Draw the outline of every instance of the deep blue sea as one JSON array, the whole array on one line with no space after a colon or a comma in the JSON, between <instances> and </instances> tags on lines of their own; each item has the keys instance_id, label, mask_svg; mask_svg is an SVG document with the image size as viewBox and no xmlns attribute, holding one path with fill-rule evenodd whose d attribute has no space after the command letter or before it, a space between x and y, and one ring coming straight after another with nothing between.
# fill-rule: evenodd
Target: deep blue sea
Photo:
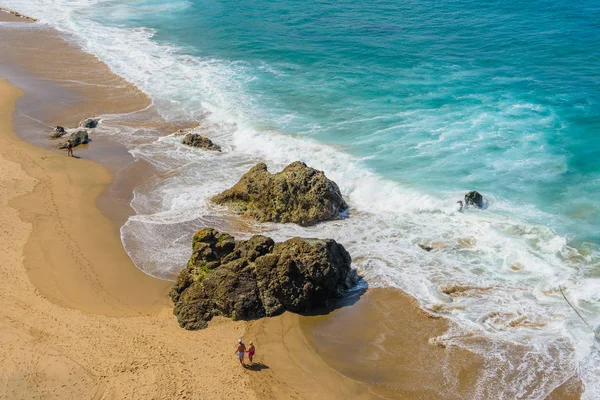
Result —
<instances>
[{"instance_id":1,"label":"deep blue sea","mask_svg":"<svg viewBox=\"0 0 600 400\"><path fill-rule=\"evenodd\" d=\"M214 224L215 209L206 199L234 183L254 162L265 161L274 171L299 158L337 181L352 208L349 219L312 228L256 224L253 229L282 239L293 235L334 237L348 248L369 286L398 286L419 299L424 307L452 303L446 314L468 332L529 347L533 352L497 379L504 398L522 397L542 370L546 377L524 397L541 398L578 370L586 385L586 399L600 397L600 350L586 326L565 305L556 288L563 286L594 327L600 320L600 1L475 1L383 0L327 1L257 0L250 2L223 0L147 0L143 1L7 0L6 5L38 18L66 33L69 39L93 54L149 95L165 120L199 122L198 130L224 145L224 155L210 155L181 147L178 138L168 136L149 142L130 139L141 133L114 128L136 157L153 163L165 176L139 186L132 204L137 213L122 229L123 243L137 266L155 276L167 277L184 265L190 234L200 224ZM478 190L485 196L489 208L458 213L454 206L468 190ZM458 283L493 289L452 301L440 292L441 285ZM510 351L499 348L487 357L506 364ZM415 245L426 242L440 249L426 254ZM472 345L456 336L455 343L467 347ZM524 316L528 324L513 323Z\"/></svg>"}]
</instances>

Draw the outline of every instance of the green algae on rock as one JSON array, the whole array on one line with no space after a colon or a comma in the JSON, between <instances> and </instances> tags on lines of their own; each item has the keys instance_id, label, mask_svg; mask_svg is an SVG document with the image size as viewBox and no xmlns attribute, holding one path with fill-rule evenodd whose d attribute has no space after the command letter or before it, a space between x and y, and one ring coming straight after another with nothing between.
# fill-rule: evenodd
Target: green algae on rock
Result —
<instances>
[{"instance_id":1,"label":"green algae on rock","mask_svg":"<svg viewBox=\"0 0 600 400\"><path fill-rule=\"evenodd\" d=\"M351 268L351 257L343 246L332 240L294 238L278 244L270 238L260 235L256 235L247 240L236 240L231 236L206 227L197 232L193 239L193 253L186 268L180 273L170 295L174 303L174 312L181 327L191 330L203 329L214 316L227 316L239 321L277 315L287 310L301 313L328 306L332 299L340 296L358 282L358 275Z\"/></svg>"}]
</instances>

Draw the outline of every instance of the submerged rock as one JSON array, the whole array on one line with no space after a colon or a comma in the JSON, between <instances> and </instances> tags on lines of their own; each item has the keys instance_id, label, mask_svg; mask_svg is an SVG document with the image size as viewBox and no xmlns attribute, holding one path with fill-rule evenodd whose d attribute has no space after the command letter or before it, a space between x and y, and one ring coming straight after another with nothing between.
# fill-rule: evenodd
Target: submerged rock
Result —
<instances>
[{"instance_id":1,"label":"submerged rock","mask_svg":"<svg viewBox=\"0 0 600 400\"><path fill-rule=\"evenodd\" d=\"M232 187L212 199L215 203L232 206L234 210L248 215L262 222L294 223L305 226L313 225L321 221L339 218L340 214L348 208L336 183L328 179L323 172L309 167L302 162L294 162L278 173L271 174L264 163L259 163L248 172Z\"/></svg>"},{"instance_id":2,"label":"submerged rock","mask_svg":"<svg viewBox=\"0 0 600 400\"><path fill-rule=\"evenodd\" d=\"M172 136L179 137L184 136L190 133L188 129L178 129L176 132L172 133Z\"/></svg>"},{"instance_id":3,"label":"submerged rock","mask_svg":"<svg viewBox=\"0 0 600 400\"><path fill-rule=\"evenodd\" d=\"M208 150L217 151L221 152L221 147L215 144L209 139L201 135L189 133L185 135L182 141L182 144L194 147L201 148Z\"/></svg>"},{"instance_id":4,"label":"submerged rock","mask_svg":"<svg viewBox=\"0 0 600 400\"><path fill-rule=\"evenodd\" d=\"M50 136L50 138L55 139L59 138L65 135L67 132L64 127L60 126L57 126L53 131Z\"/></svg>"},{"instance_id":5,"label":"submerged rock","mask_svg":"<svg viewBox=\"0 0 600 400\"><path fill-rule=\"evenodd\" d=\"M80 122L80 127L94 129L92 128L96 128L99 122L99 119L88 118Z\"/></svg>"},{"instance_id":6,"label":"submerged rock","mask_svg":"<svg viewBox=\"0 0 600 400\"><path fill-rule=\"evenodd\" d=\"M74 132L70 135L71 143L72 141L72 146L75 147L81 144L85 144L89 142L89 139L87 130L85 130L81 129ZM60 149L65 149L66 147L66 141L61 141L58 145L59 150Z\"/></svg>"},{"instance_id":7,"label":"submerged rock","mask_svg":"<svg viewBox=\"0 0 600 400\"><path fill-rule=\"evenodd\" d=\"M465 195L465 204L466 206L473 205L477 206L479 208L483 208L483 196L479 193L476 191L471 191L466 194Z\"/></svg>"},{"instance_id":8,"label":"submerged rock","mask_svg":"<svg viewBox=\"0 0 600 400\"><path fill-rule=\"evenodd\" d=\"M455 206L455 210L459 212L463 212L462 211L464 207L463 201L459 200L460 201L457 201Z\"/></svg>"},{"instance_id":9,"label":"submerged rock","mask_svg":"<svg viewBox=\"0 0 600 400\"><path fill-rule=\"evenodd\" d=\"M247 240L236 240L230 235L207 228L197 232L193 239L193 252L187 266L179 275L170 295L174 303L174 312L181 327L192 330L205 328L213 316L227 316L239 321L277 315L287 310L301 313L329 305L331 299L338 297L357 283L358 277L355 271L351 269L351 257L343 246L332 240L294 238L278 244L270 238L258 234Z\"/></svg>"},{"instance_id":10,"label":"submerged rock","mask_svg":"<svg viewBox=\"0 0 600 400\"><path fill-rule=\"evenodd\" d=\"M429 245L419 243L418 246L422 249L428 252L432 251L433 249L433 247Z\"/></svg>"}]
</instances>

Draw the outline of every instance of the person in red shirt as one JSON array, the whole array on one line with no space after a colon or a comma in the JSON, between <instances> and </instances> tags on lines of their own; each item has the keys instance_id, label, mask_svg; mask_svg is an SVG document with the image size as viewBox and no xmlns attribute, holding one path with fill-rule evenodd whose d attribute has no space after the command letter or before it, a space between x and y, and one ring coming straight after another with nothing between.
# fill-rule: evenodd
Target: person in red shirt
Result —
<instances>
[{"instance_id":1,"label":"person in red shirt","mask_svg":"<svg viewBox=\"0 0 600 400\"><path fill-rule=\"evenodd\" d=\"M247 352L250 363L252 364L253 360L253 357L255 353L255 347L251 341Z\"/></svg>"}]
</instances>

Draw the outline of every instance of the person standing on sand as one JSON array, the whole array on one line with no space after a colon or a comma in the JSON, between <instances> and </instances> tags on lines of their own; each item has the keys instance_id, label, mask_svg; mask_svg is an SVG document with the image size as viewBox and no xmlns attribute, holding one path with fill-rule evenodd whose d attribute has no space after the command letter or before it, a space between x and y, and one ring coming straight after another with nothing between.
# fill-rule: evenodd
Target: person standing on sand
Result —
<instances>
[{"instance_id":1,"label":"person standing on sand","mask_svg":"<svg viewBox=\"0 0 600 400\"><path fill-rule=\"evenodd\" d=\"M238 343L236 351L236 353L239 359L242 366L245 366L244 361L244 357L246 349L246 347L242 340L243 339L238 339Z\"/></svg>"},{"instance_id":2,"label":"person standing on sand","mask_svg":"<svg viewBox=\"0 0 600 400\"><path fill-rule=\"evenodd\" d=\"M73 157L73 152L72 148L73 148L71 140L72 139L68 139L66 143L67 153L68 156Z\"/></svg>"},{"instance_id":3,"label":"person standing on sand","mask_svg":"<svg viewBox=\"0 0 600 400\"><path fill-rule=\"evenodd\" d=\"M251 365L253 362L253 357L255 353L255 347L252 342L251 341L247 352L250 363Z\"/></svg>"}]
</instances>

